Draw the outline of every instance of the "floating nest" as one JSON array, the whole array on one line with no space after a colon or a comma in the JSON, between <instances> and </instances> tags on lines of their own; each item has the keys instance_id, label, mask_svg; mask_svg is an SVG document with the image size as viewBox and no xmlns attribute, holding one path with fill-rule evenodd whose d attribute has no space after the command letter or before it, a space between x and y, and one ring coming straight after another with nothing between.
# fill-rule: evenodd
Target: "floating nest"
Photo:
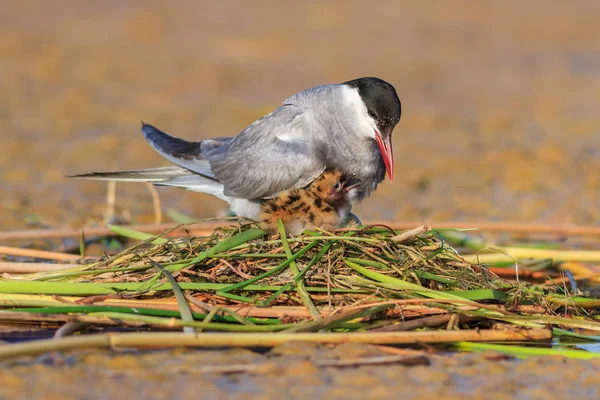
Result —
<instances>
[{"instance_id":1,"label":"floating nest","mask_svg":"<svg viewBox=\"0 0 600 400\"><path fill-rule=\"evenodd\" d=\"M4 278L0 285L0 300L6 309L0 312L2 321L61 325L67 322L79 322L93 327L120 326L194 332L196 336L170 337L169 343L224 346L240 339L237 345L268 346L299 338L285 333L330 332L333 336L299 336L303 339L335 344L354 340L364 343L433 343L466 341L545 340L555 336L583 338L586 331L600 332L600 325L595 316L600 300L584 298L565 290L565 285L518 283L501 279L482 265L472 263L473 257L461 256L447 240L453 235L422 227L400 233L384 226L369 226L333 231L307 231L301 236L288 236L281 225L278 234L269 234L254 224L236 223L216 229L208 236L183 235L173 239L165 238L170 231L154 236L118 227L113 228L119 235L139 240L137 244L113 256L105 256L91 264L55 271ZM267 336L255 337L199 336L199 330L260 334ZM137 335L135 340L153 347L163 339Z\"/></svg>"},{"instance_id":2,"label":"floating nest","mask_svg":"<svg viewBox=\"0 0 600 400\"><path fill-rule=\"evenodd\" d=\"M306 232L303 236L269 235L251 223L218 228L208 237L184 237L168 240L158 236L150 238L119 254L106 258L78 273L76 282L101 283L105 284L142 283L145 296L169 296L169 291L152 289L163 288L167 278L157 269L162 266L180 283L194 284L185 286L232 300L261 305L303 305L302 298L294 294L299 287L311 294L316 305L342 306L373 295L383 299L422 297L429 291L486 295L492 300L508 298L511 292L518 292L518 287L467 261L435 231L428 231L422 228L400 234L385 227L374 226L357 229L346 229L333 232ZM61 274L53 274L52 279L62 279Z\"/></svg>"}]
</instances>

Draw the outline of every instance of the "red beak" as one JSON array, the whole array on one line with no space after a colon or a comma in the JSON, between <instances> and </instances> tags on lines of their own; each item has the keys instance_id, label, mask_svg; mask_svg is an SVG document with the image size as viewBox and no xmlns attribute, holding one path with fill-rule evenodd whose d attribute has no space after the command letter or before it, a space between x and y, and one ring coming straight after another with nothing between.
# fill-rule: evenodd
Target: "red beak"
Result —
<instances>
[{"instance_id":1,"label":"red beak","mask_svg":"<svg viewBox=\"0 0 600 400\"><path fill-rule=\"evenodd\" d=\"M376 141L380 150L386 169L388 175L391 181L393 181L393 165L394 167L393 159L392 144L391 139L391 135L388 135L388 140L384 140L379 132L375 130L375 135Z\"/></svg>"}]
</instances>

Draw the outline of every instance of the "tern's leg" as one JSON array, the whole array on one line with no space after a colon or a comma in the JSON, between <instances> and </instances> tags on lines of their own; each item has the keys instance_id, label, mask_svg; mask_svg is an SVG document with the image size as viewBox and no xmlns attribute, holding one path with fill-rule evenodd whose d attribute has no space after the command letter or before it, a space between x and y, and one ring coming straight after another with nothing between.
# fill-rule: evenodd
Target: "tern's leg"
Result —
<instances>
[{"instance_id":1,"label":"tern's leg","mask_svg":"<svg viewBox=\"0 0 600 400\"><path fill-rule=\"evenodd\" d=\"M342 226L346 227L355 226L362 226L362 222L360 220L356 215L351 212L346 216L346 217L342 225Z\"/></svg>"}]
</instances>

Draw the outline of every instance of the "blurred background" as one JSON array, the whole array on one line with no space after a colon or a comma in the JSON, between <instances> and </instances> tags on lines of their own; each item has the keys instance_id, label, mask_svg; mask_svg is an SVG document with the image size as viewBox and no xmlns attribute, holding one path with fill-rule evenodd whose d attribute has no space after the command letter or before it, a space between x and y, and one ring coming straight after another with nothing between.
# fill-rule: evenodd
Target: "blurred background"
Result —
<instances>
[{"instance_id":1,"label":"blurred background","mask_svg":"<svg viewBox=\"0 0 600 400\"><path fill-rule=\"evenodd\" d=\"M140 132L141 119L171 134L192 140L234 135L293 93L318 84L337 83L363 76L379 76L395 86L403 104L403 117L394 132L395 182L384 181L375 194L354 209L362 219L567 222L593 224L599 222L600 156L600 1L377 1L251 1L0 1L0 226L4 229L36 225L71 226L102 219L108 185L104 182L64 179L64 175L94 171L153 167L168 165L145 141ZM160 188L162 209L172 208L198 219L223 214L227 205L211 197L171 188ZM121 183L117 187L117 211L135 223L153 221L151 194L143 184Z\"/></svg>"}]
</instances>

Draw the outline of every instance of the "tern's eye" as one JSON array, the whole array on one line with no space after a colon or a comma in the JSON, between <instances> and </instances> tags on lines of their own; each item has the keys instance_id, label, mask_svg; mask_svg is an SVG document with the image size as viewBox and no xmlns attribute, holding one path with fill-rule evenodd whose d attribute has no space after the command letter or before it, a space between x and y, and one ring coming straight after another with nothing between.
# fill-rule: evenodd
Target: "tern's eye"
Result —
<instances>
[{"instance_id":1,"label":"tern's eye","mask_svg":"<svg viewBox=\"0 0 600 400\"><path fill-rule=\"evenodd\" d=\"M338 181L334 186L335 191L336 190L339 190L341 185Z\"/></svg>"}]
</instances>

